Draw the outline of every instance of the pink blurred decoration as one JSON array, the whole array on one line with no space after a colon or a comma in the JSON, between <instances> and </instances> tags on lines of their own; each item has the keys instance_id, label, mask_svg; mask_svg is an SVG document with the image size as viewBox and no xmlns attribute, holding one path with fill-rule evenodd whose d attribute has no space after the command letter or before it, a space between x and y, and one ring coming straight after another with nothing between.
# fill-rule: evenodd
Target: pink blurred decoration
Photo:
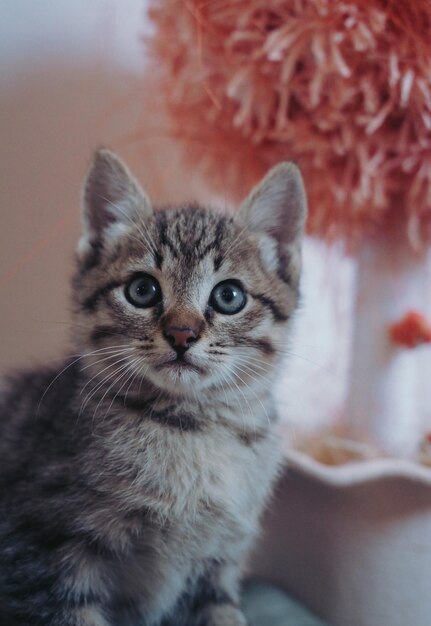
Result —
<instances>
[{"instance_id":1,"label":"pink blurred decoration","mask_svg":"<svg viewBox=\"0 0 431 626\"><path fill-rule=\"evenodd\" d=\"M390 336L393 342L406 347L411 348L427 343L431 343L431 323L421 314L416 311L410 311L400 320L390 325L389 330Z\"/></svg>"}]
</instances>

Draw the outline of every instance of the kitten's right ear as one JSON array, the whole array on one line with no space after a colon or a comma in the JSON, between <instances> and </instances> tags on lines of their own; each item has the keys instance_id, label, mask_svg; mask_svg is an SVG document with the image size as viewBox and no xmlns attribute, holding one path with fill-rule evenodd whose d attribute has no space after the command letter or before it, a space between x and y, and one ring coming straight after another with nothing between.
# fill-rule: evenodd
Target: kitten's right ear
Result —
<instances>
[{"instance_id":1,"label":"kitten's right ear","mask_svg":"<svg viewBox=\"0 0 431 626\"><path fill-rule=\"evenodd\" d=\"M278 266L278 274L287 278L293 283L299 280L301 264L301 247L307 213L307 204L304 186L301 174L297 166L291 162L282 162L272 168L241 205L237 215L237 220L241 223L247 225L251 232L260 235L261 241L265 241L262 250L262 255L270 271L275 270Z\"/></svg>"},{"instance_id":2,"label":"kitten's right ear","mask_svg":"<svg viewBox=\"0 0 431 626\"><path fill-rule=\"evenodd\" d=\"M80 258L96 245L109 245L113 243L121 236L134 229L146 217L152 214L151 202L148 197L131 174L125 164L113 153L106 149L99 149L95 155L83 188L82 213L82 233L78 248L78 257Z\"/></svg>"}]
</instances>

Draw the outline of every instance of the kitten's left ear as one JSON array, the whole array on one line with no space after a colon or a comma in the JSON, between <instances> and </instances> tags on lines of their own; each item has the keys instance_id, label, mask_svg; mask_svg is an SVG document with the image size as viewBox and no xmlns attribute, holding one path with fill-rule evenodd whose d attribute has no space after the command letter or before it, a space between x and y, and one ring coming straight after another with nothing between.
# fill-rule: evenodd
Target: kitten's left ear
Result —
<instances>
[{"instance_id":1,"label":"kitten's left ear","mask_svg":"<svg viewBox=\"0 0 431 626\"><path fill-rule=\"evenodd\" d=\"M82 225L82 234L78 249L79 258L96 244L109 245L121 236L139 226L139 222L152 214L152 207L148 197L131 174L125 164L111 151L104 149L99 149L95 155L83 188Z\"/></svg>"},{"instance_id":2,"label":"kitten's left ear","mask_svg":"<svg viewBox=\"0 0 431 626\"><path fill-rule=\"evenodd\" d=\"M291 162L283 162L274 167L253 190L241 206L237 215L237 220L248 227L250 231L260 235L259 242L262 258L269 272L276 271L281 278L287 282L297 283L300 274L301 262L301 245L307 213L307 202L301 173L295 164Z\"/></svg>"}]
</instances>

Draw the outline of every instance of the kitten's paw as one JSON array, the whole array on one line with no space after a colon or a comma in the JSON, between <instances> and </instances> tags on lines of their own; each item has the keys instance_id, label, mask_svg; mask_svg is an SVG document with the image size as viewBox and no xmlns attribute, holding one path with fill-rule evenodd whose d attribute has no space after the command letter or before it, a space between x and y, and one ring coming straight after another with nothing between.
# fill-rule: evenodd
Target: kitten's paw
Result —
<instances>
[{"instance_id":1,"label":"kitten's paw","mask_svg":"<svg viewBox=\"0 0 431 626\"><path fill-rule=\"evenodd\" d=\"M244 614L236 607L229 604L222 604L220 605L211 605L202 610L197 621L197 626L248 626Z\"/></svg>"}]
</instances>

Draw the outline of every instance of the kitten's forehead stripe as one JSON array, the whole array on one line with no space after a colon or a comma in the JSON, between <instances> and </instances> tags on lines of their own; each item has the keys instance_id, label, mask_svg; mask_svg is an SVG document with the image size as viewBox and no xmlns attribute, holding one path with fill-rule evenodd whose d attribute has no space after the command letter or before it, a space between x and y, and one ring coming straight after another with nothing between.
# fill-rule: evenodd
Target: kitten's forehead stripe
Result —
<instances>
[{"instance_id":1,"label":"kitten's forehead stripe","mask_svg":"<svg viewBox=\"0 0 431 626\"><path fill-rule=\"evenodd\" d=\"M214 265L216 270L221 266L223 255L220 249L222 243L228 232L228 224L233 220L220 215L216 215L196 206L166 211L159 210L156 214L159 241L161 246L167 248L175 259L180 258L188 262L199 262L211 253L215 253Z\"/></svg>"},{"instance_id":2,"label":"kitten's forehead stripe","mask_svg":"<svg viewBox=\"0 0 431 626\"><path fill-rule=\"evenodd\" d=\"M168 247L174 258L178 258L178 252L176 247L170 239L167 234L168 226L167 217L165 211L159 210L156 214L156 218L159 234L159 239L160 245L164 247Z\"/></svg>"},{"instance_id":3,"label":"kitten's forehead stripe","mask_svg":"<svg viewBox=\"0 0 431 626\"><path fill-rule=\"evenodd\" d=\"M157 269L161 270L163 264L164 258L160 251L159 250L155 250L154 253L154 261Z\"/></svg>"}]
</instances>

